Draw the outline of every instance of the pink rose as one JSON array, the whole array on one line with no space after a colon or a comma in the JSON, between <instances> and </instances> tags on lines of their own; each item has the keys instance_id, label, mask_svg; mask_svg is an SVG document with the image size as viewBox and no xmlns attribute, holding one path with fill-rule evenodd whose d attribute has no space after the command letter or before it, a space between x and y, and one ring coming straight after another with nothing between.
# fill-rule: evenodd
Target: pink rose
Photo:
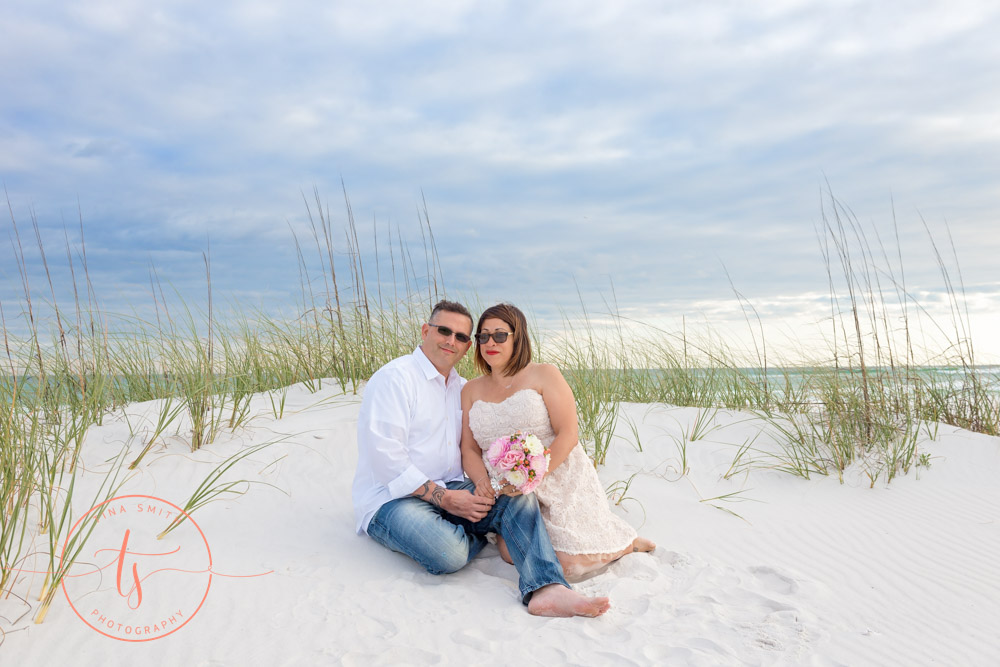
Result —
<instances>
[{"instance_id":1,"label":"pink rose","mask_svg":"<svg viewBox=\"0 0 1000 667\"><path fill-rule=\"evenodd\" d=\"M548 469L548 458L542 454L538 456L531 456L529 460L531 469L535 471L539 479Z\"/></svg>"},{"instance_id":2,"label":"pink rose","mask_svg":"<svg viewBox=\"0 0 1000 667\"><path fill-rule=\"evenodd\" d=\"M496 460L493 464L496 467L502 470L508 471L514 469L517 464L523 459L523 455L519 452L513 449L508 449L508 451Z\"/></svg>"},{"instance_id":3,"label":"pink rose","mask_svg":"<svg viewBox=\"0 0 1000 667\"><path fill-rule=\"evenodd\" d=\"M491 465L496 466L498 465L498 461L508 453L510 449L510 440L506 437L501 437L493 442L487 451L486 455Z\"/></svg>"}]
</instances>

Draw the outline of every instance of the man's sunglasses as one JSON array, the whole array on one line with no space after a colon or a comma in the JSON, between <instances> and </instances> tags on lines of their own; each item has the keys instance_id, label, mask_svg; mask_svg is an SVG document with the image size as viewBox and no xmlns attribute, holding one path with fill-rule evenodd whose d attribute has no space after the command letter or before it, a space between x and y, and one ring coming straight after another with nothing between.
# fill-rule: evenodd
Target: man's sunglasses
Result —
<instances>
[{"instance_id":1,"label":"man's sunglasses","mask_svg":"<svg viewBox=\"0 0 1000 667\"><path fill-rule=\"evenodd\" d=\"M480 345L485 345L491 336L496 343L500 344L505 342L510 334L504 330L491 333L479 333L474 336Z\"/></svg>"},{"instance_id":2,"label":"man's sunglasses","mask_svg":"<svg viewBox=\"0 0 1000 667\"><path fill-rule=\"evenodd\" d=\"M471 341L470 336L460 332L456 332L446 326L433 324L427 322L428 326L436 327L440 335L446 338L452 337L453 333L457 342L465 344Z\"/></svg>"}]
</instances>

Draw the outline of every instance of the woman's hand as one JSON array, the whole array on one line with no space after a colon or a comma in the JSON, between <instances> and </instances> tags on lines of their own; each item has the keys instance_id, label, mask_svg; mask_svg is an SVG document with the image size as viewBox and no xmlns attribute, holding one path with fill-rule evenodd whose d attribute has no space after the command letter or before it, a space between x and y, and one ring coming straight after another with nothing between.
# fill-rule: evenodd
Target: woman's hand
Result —
<instances>
[{"instance_id":1,"label":"woman's hand","mask_svg":"<svg viewBox=\"0 0 1000 667\"><path fill-rule=\"evenodd\" d=\"M487 498L495 498L496 494L492 486L488 476L484 476L477 481L475 486L474 495Z\"/></svg>"},{"instance_id":2,"label":"woman's hand","mask_svg":"<svg viewBox=\"0 0 1000 667\"><path fill-rule=\"evenodd\" d=\"M501 486L498 495L505 495L513 497L522 495L523 494L512 485L506 482L506 480L501 480Z\"/></svg>"},{"instance_id":3,"label":"woman's hand","mask_svg":"<svg viewBox=\"0 0 1000 667\"><path fill-rule=\"evenodd\" d=\"M499 491L495 490L488 476L484 477L477 481L473 495L490 498L495 498L500 495L517 496L522 494L512 485L508 483L503 478L498 482L500 486Z\"/></svg>"}]
</instances>

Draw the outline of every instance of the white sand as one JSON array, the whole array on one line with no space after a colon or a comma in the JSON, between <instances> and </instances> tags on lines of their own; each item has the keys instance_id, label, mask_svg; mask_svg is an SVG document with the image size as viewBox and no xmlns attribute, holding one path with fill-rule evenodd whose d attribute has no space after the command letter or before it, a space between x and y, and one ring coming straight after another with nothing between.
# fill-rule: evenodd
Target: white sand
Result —
<instances>
[{"instance_id":1,"label":"white sand","mask_svg":"<svg viewBox=\"0 0 1000 667\"><path fill-rule=\"evenodd\" d=\"M679 477L678 438L696 420L696 408L625 405L616 443L599 475L607 486L638 472L617 512L660 546L653 554L631 554L575 588L611 598L612 610L600 619L544 619L530 616L518 600L515 571L490 547L461 572L439 578L354 532L349 492L356 458L355 427L360 398L327 385L316 394L300 386L289 388L284 417L276 420L265 395L254 398L255 419L192 455L183 437L170 437L151 452L119 494L149 494L181 505L217 461L252 444L288 437L238 464L223 479L253 479L280 487L253 486L246 495L208 504L193 515L210 545L215 573L204 605L181 630L153 641L131 644L103 637L79 619L61 594L42 625L35 625L15 598L0 601L0 627L7 632L0 649L0 665L96 664L119 665L497 664L842 665L1000 665L1000 439L946 427L920 448L932 455L931 466L872 489L858 467L849 471L842 486L834 476L805 480L765 469L723 480L738 447L759 432L762 423L741 412L718 412L711 433L687 446L689 475ZM97 470L130 439L121 411L88 432L84 454L87 467ZM156 597L185 596L199 581L193 574L158 589L150 578L144 605L156 604ZM97 475L83 475L75 496L86 511ZM127 408L133 427L155 412L158 401ZM102 593L83 600L106 600L116 584L113 567L101 584ZM37 594L42 579L25 575L17 588ZM637 451L625 418L637 425L643 452ZM134 456L143 443L140 431L128 444ZM730 500L701 500L741 491Z\"/></svg>"}]
</instances>

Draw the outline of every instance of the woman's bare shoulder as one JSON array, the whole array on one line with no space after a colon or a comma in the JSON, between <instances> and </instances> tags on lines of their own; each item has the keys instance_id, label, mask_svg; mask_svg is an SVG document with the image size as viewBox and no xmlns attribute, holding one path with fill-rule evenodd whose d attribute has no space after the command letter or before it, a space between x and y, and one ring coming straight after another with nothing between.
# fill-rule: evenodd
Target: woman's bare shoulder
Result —
<instances>
[{"instance_id":1,"label":"woman's bare shoulder","mask_svg":"<svg viewBox=\"0 0 1000 667\"><path fill-rule=\"evenodd\" d=\"M529 374L528 378L528 383L544 395L544 388L565 384L565 380L558 367L553 364L547 363L532 363L525 369Z\"/></svg>"},{"instance_id":2,"label":"woman's bare shoulder","mask_svg":"<svg viewBox=\"0 0 1000 667\"><path fill-rule=\"evenodd\" d=\"M462 393L463 397L472 397L478 395L483 389L486 376L479 376L466 382L462 389Z\"/></svg>"},{"instance_id":3,"label":"woman's bare shoulder","mask_svg":"<svg viewBox=\"0 0 1000 667\"><path fill-rule=\"evenodd\" d=\"M550 380L557 378L563 378L562 373L556 365L549 363L533 363L530 367L535 377L542 380Z\"/></svg>"}]
</instances>

